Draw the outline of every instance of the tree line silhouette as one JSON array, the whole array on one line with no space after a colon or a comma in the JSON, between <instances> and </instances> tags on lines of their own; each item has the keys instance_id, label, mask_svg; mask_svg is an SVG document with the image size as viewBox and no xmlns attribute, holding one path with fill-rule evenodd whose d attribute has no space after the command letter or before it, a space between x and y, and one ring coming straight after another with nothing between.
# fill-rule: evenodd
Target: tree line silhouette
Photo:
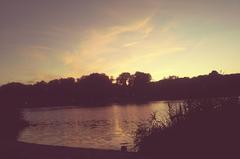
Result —
<instances>
[{"instance_id":1,"label":"tree line silhouette","mask_svg":"<svg viewBox=\"0 0 240 159\"><path fill-rule=\"evenodd\" d=\"M137 72L134 75L127 72L122 73L115 79L112 78L103 73L91 73L93 74L83 76L77 79L71 78L67 78L55 79L48 82L43 81L32 84L24 84L15 82L6 84L0 87L0 102L3 104L12 105L16 105L20 107L58 106L75 105L101 105L116 102L116 103L145 102L156 100L184 99L193 98L238 96L240 95L240 74L232 74L226 75L220 74L216 71L212 71L209 75L202 75L191 78L186 77L182 78L178 78L177 76L170 76L167 78L157 81L152 81L152 77L149 73Z\"/></svg>"}]
</instances>

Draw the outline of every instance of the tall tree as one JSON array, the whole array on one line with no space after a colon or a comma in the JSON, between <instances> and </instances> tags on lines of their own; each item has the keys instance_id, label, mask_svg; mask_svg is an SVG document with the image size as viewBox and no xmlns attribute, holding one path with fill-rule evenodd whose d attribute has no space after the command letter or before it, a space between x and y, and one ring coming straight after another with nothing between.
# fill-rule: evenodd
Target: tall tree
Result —
<instances>
[{"instance_id":1,"label":"tall tree","mask_svg":"<svg viewBox=\"0 0 240 159\"><path fill-rule=\"evenodd\" d=\"M125 86L129 85L129 83L131 78L131 74L127 72L125 72L121 73L117 78L116 81L118 85Z\"/></svg>"},{"instance_id":2,"label":"tall tree","mask_svg":"<svg viewBox=\"0 0 240 159\"><path fill-rule=\"evenodd\" d=\"M150 74L148 73L141 72L137 72L133 75L132 76L130 81L130 85L135 87L144 86L150 82L152 78Z\"/></svg>"}]
</instances>

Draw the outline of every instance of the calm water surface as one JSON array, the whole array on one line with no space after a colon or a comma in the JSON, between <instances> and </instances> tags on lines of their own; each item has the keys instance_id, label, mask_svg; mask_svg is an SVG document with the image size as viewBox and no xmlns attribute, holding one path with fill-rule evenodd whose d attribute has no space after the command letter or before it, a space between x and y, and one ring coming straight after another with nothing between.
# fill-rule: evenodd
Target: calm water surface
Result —
<instances>
[{"instance_id":1,"label":"calm water surface","mask_svg":"<svg viewBox=\"0 0 240 159\"><path fill-rule=\"evenodd\" d=\"M144 122L149 119L151 113L157 111L160 118L161 117L167 117L168 106L167 102L162 101L160 102L156 102L140 105L126 105L124 106L116 104L102 107L85 108L87 107L65 107L24 109L23 112L24 118L31 123L31 126L23 130L20 134L19 141L41 144L75 147L93 148L104 149L114 149L119 150L122 144L126 144L130 150L133 146L133 133L137 128L137 124Z\"/></svg>"}]
</instances>

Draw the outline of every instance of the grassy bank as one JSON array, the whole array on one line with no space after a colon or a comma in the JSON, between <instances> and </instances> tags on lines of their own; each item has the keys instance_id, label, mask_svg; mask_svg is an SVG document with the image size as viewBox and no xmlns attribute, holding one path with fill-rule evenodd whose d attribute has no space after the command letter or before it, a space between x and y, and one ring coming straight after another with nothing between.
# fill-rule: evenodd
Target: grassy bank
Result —
<instances>
[{"instance_id":1,"label":"grassy bank","mask_svg":"<svg viewBox=\"0 0 240 159\"><path fill-rule=\"evenodd\" d=\"M140 126L136 133L135 141L136 147L139 152L152 158L165 158L163 159L172 158L205 158L235 158L239 154L237 150L239 146L240 132L239 134L240 123L240 107L238 98L220 98L218 99L211 99L189 100L176 107L169 105L169 118L164 122L160 121L153 115L149 124Z\"/></svg>"}]
</instances>

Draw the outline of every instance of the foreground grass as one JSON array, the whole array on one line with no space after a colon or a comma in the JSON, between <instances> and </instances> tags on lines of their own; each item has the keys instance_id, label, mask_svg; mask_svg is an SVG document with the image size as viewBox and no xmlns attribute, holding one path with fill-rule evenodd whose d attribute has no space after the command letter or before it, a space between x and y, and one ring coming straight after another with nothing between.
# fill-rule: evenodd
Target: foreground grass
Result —
<instances>
[{"instance_id":1,"label":"foreground grass","mask_svg":"<svg viewBox=\"0 0 240 159\"><path fill-rule=\"evenodd\" d=\"M239 146L240 136L239 138L240 118L240 107L238 98L220 98L218 99L210 99L188 100L176 107L169 105L169 118L164 122L158 121L154 114L149 124L139 126L139 127L136 133L135 141L136 147L140 153L150 157L148 158L162 158L166 159L171 158L205 158L235 158L240 156L237 152Z\"/></svg>"}]
</instances>

